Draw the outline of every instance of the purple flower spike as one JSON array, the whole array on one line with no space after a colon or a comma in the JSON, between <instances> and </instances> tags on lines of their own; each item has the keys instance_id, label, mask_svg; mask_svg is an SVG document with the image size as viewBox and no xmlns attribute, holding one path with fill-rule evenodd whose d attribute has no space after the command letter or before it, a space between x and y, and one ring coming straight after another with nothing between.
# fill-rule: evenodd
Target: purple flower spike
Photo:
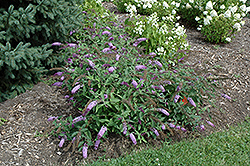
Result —
<instances>
[{"instance_id":1,"label":"purple flower spike","mask_svg":"<svg viewBox=\"0 0 250 166\"><path fill-rule=\"evenodd\" d=\"M63 76L59 79L62 81L63 81L65 77Z\"/></svg>"},{"instance_id":2,"label":"purple flower spike","mask_svg":"<svg viewBox=\"0 0 250 166\"><path fill-rule=\"evenodd\" d=\"M116 61L119 61L119 58L122 56L118 54L116 56Z\"/></svg>"},{"instance_id":3,"label":"purple flower spike","mask_svg":"<svg viewBox=\"0 0 250 166\"><path fill-rule=\"evenodd\" d=\"M62 82L55 82L55 83L51 85L55 86L60 86L64 83Z\"/></svg>"},{"instance_id":4,"label":"purple flower spike","mask_svg":"<svg viewBox=\"0 0 250 166\"><path fill-rule=\"evenodd\" d=\"M155 56L157 54L153 52L148 55L152 56Z\"/></svg>"},{"instance_id":5,"label":"purple flower spike","mask_svg":"<svg viewBox=\"0 0 250 166\"><path fill-rule=\"evenodd\" d=\"M57 116L58 117L53 116L51 117L50 117L46 120L49 121L53 121L59 117Z\"/></svg>"},{"instance_id":6,"label":"purple flower spike","mask_svg":"<svg viewBox=\"0 0 250 166\"><path fill-rule=\"evenodd\" d=\"M195 107L196 107L196 105L194 101L192 100L193 99L188 97L188 99L189 103Z\"/></svg>"},{"instance_id":7,"label":"purple flower spike","mask_svg":"<svg viewBox=\"0 0 250 166\"><path fill-rule=\"evenodd\" d=\"M109 41L114 40L114 39L115 38L111 37L108 39Z\"/></svg>"},{"instance_id":8,"label":"purple flower spike","mask_svg":"<svg viewBox=\"0 0 250 166\"><path fill-rule=\"evenodd\" d=\"M108 97L108 95L106 94L104 94L104 99L107 99Z\"/></svg>"},{"instance_id":9,"label":"purple flower spike","mask_svg":"<svg viewBox=\"0 0 250 166\"><path fill-rule=\"evenodd\" d=\"M158 107L157 111L161 112L166 115L169 116L170 115L165 109L159 108Z\"/></svg>"},{"instance_id":10,"label":"purple flower spike","mask_svg":"<svg viewBox=\"0 0 250 166\"><path fill-rule=\"evenodd\" d=\"M135 47L137 47L140 42L136 42L132 45Z\"/></svg>"},{"instance_id":11,"label":"purple flower spike","mask_svg":"<svg viewBox=\"0 0 250 166\"><path fill-rule=\"evenodd\" d=\"M120 84L123 85L127 85L125 86L130 87L127 82L124 81Z\"/></svg>"},{"instance_id":12,"label":"purple flower spike","mask_svg":"<svg viewBox=\"0 0 250 166\"><path fill-rule=\"evenodd\" d=\"M135 88L139 85L138 84L134 79L132 82L132 84Z\"/></svg>"},{"instance_id":13,"label":"purple flower spike","mask_svg":"<svg viewBox=\"0 0 250 166\"><path fill-rule=\"evenodd\" d=\"M112 67L108 68L109 73L112 73L115 69L115 67Z\"/></svg>"},{"instance_id":14,"label":"purple flower spike","mask_svg":"<svg viewBox=\"0 0 250 166\"><path fill-rule=\"evenodd\" d=\"M81 85L78 85L74 87L71 91L72 94L76 93L79 89L80 89Z\"/></svg>"},{"instance_id":15,"label":"purple flower spike","mask_svg":"<svg viewBox=\"0 0 250 166\"><path fill-rule=\"evenodd\" d=\"M109 36L113 35L112 34L112 33L108 31L104 31L103 30L102 35L106 35L105 34Z\"/></svg>"},{"instance_id":16,"label":"purple flower spike","mask_svg":"<svg viewBox=\"0 0 250 166\"><path fill-rule=\"evenodd\" d=\"M74 124L80 121L85 120L86 120L86 117L83 117L82 115L80 116L79 116L73 119L73 124Z\"/></svg>"},{"instance_id":17,"label":"purple flower spike","mask_svg":"<svg viewBox=\"0 0 250 166\"><path fill-rule=\"evenodd\" d=\"M165 88L161 85L159 85L160 90L163 92L165 92Z\"/></svg>"},{"instance_id":18,"label":"purple flower spike","mask_svg":"<svg viewBox=\"0 0 250 166\"><path fill-rule=\"evenodd\" d=\"M102 126L98 134L97 139L100 139L107 130L108 129L104 126Z\"/></svg>"},{"instance_id":19,"label":"purple flower spike","mask_svg":"<svg viewBox=\"0 0 250 166\"><path fill-rule=\"evenodd\" d=\"M105 53L111 50L110 48L105 48L101 51Z\"/></svg>"},{"instance_id":20,"label":"purple flower spike","mask_svg":"<svg viewBox=\"0 0 250 166\"><path fill-rule=\"evenodd\" d=\"M58 42L54 42L53 44L52 42L52 46L59 46L63 43Z\"/></svg>"},{"instance_id":21,"label":"purple flower spike","mask_svg":"<svg viewBox=\"0 0 250 166\"><path fill-rule=\"evenodd\" d=\"M181 130L185 132L187 131L185 128L181 127Z\"/></svg>"},{"instance_id":22,"label":"purple flower spike","mask_svg":"<svg viewBox=\"0 0 250 166\"><path fill-rule=\"evenodd\" d=\"M135 136L134 137L133 133L130 133L130 138L134 144L137 144Z\"/></svg>"},{"instance_id":23,"label":"purple flower spike","mask_svg":"<svg viewBox=\"0 0 250 166\"><path fill-rule=\"evenodd\" d=\"M157 135L155 136L159 136L159 135L158 131L154 128L151 128L151 132L152 131Z\"/></svg>"},{"instance_id":24,"label":"purple flower spike","mask_svg":"<svg viewBox=\"0 0 250 166\"><path fill-rule=\"evenodd\" d=\"M62 137L61 141L59 143L59 147L62 147L65 141L66 137L65 135L64 137Z\"/></svg>"},{"instance_id":25,"label":"purple flower spike","mask_svg":"<svg viewBox=\"0 0 250 166\"><path fill-rule=\"evenodd\" d=\"M58 72L53 75L54 76L63 76L61 75L65 72Z\"/></svg>"},{"instance_id":26,"label":"purple flower spike","mask_svg":"<svg viewBox=\"0 0 250 166\"><path fill-rule=\"evenodd\" d=\"M177 103L178 99L179 101L180 95L176 95L174 99L174 102Z\"/></svg>"},{"instance_id":27,"label":"purple flower spike","mask_svg":"<svg viewBox=\"0 0 250 166\"><path fill-rule=\"evenodd\" d=\"M127 131L127 127L125 121L123 124L123 134L126 135Z\"/></svg>"},{"instance_id":28,"label":"purple flower spike","mask_svg":"<svg viewBox=\"0 0 250 166\"><path fill-rule=\"evenodd\" d=\"M207 123L213 127L215 127L215 126L212 122L208 121L206 121Z\"/></svg>"},{"instance_id":29,"label":"purple flower spike","mask_svg":"<svg viewBox=\"0 0 250 166\"><path fill-rule=\"evenodd\" d=\"M171 128L175 128L175 125L171 123L169 123L169 125Z\"/></svg>"},{"instance_id":30,"label":"purple flower spike","mask_svg":"<svg viewBox=\"0 0 250 166\"><path fill-rule=\"evenodd\" d=\"M104 27L108 30L111 30L111 28L107 26L108 27Z\"/></svg>"},{"instance_id":31,"label":"purple flower spike","mask_svg":"<svg viewBox=\"0 0 250 166\"><path fill-rule=\"evenodd\" d=\"M71 47L76 47L78 45L73 43L68 43L68 46Z\"/></svg>"},{"instance_id":32,"label":"purple flower spike","mask_svg":"<svg viewBox=\"0 0 250 166\"><path fill-rule=\"evenodd\" d=\"M163 129L161 130L165 130L166 128L165 124L163 124L161 128Z\"/></svg>"},{"instance_id":33,"label":"purple flower spike","mask_svg":"<svg viewBox=\"0 0 250 166\"><path fill-rule=\"evenodd\" d=\"M100 140L98 140L96 141L94 146L95 146L94 148L96 151L100 143Z\"/></svg>"},{"instance_id":34,"label":"purple flower spike","mask_svg":"<svg viewBox=\"0 0 250 166\"><path fill-rule=\"evenodd\" d=\"M69 98L70 96L69 95L65 95L64 98Z\"/></svg>"},{"instance_id":35,"label":"purple flower spike","mask_svg":"<svg viewBox=\"0 0 250 166\"><path fill-rule=\"evenodd\" d=\"M95 67L95 65L91 60L87 59L87 61L88 61L90 66L93 68Z\"/></svg>"},{"instance_id":36,"label":"purple flower spike","mask_svg":"<svg viewBox=\"0 0 250 166\"><path fill-rule=\"evenodd\" d=\"M160 67L163 67L161 63L159 61L155 60L154 59L154 63Z\"/></svg>"},{"instance_id":37,"label":"purple flower spike","mask_svg":"<svg viewBox=\"0 0 250 166\"><path fill-rule=\"evenodd\" d=\"M181 129L181 127L179 126L174 127L177 129Z\"/></svg>"},{"instance_id":38,"label":"purple flower spike","mask_svg":"<svg viewBox=\"0 0 250 166\"><path fill-rule=\"evenodd\" d=\"M82 152L84 158L87 158L87 151L88 147L86 143L85 143L83 147Z\"/></svg>"},{"instance_id":39,"label":"purple flower spike","mask_svg":"<svg viewBox=\"0 0 250 166\"><path fill-rule=\"evenodd\" d=\"M137 41L142 42L142 41L146 41L148 39L146 38L138 38Z\"/></svg>"},{"instance_id":40,"label":"purple flower spike","mask_svg":"<svg viewBox=\"0 0 250 166\"><path fill-rule=\"evenodd\" d=\"M92 101L88 106L86 110L89 111L95 106L99 103L96 101Z\"/></svg>"},{"instance_id":41,"label":"purple flower spike","mask_svg":"<svg viewBox=\"0 0 250 166\"><path fill-rule=\"evenodd\" d=\"M229 96L225 94L221 94L222 97L226 97L225 98L230 100L232 98L230 97Z\"/></svg>"},{"instance_id":42,"label":"purple flower spike","mask_svg":"<svg viewBox=\"0 0 250 166\"><path fill-rule=\"evenodd\" d=\"M176 90L177 92L181 90L180 86L177 86Z\"/></svg>"},{"instance_id":43,"label":"purple flower spike","mask_svg":"<svg viewBox=\"0 0 250 166\"><path fill-rule=\"evenodd\" d=\"M135 68L136 70L147 69L147 67L143 65L137 65Z\"/></svg>"},{"instance_id":44,"label":"purple flower spike","mask_svg":"<svg viewBox=\"0 0 250 166\"><path fill-rule=\"evenodd\" d=\"M205 126L204 125L200 125L200 129L204 131L205 130Z\"/></svg>"}]
</instances>

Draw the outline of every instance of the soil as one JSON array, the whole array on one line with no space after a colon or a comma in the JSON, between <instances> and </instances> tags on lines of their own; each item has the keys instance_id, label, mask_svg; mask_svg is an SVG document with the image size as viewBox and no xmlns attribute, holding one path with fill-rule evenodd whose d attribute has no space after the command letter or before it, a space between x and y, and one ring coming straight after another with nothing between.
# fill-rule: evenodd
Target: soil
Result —
<instances>
[{"instance_id":1,"label":"soil","mask_svg":"<svg viewBox=\"0 0 250 166\"><path fill-rule=\"evenodd\" d=\"M78 162L83 164L94 160L114 158L125 155L133 150L140 150L148 146L146 145L138 145L134 146L130 140L126 137L109 133L108 137L104 139L96 152L91 146L88 150L88 159L83 159L82 154L77 152L72 154L70 150L64 152L65 148L59 148L58 145L60 140L52 136L46 137L39 137L38 134L44 134L51 123L46 121L48 117L53 116L68 115L77 111L73 106L64 99L64 92L60 89L48 85L41 82L32 87L34 88L12 99L6 101L0 104L0 117L8 120L0 128L0 165L6 166L11 165L76 165ZM228 129L229 126L236 125L245 120L245 118L250 116L250 76L249 72L250 64L250 19L244 18L246 22L242 29L231 43L216 45L205 42L204 39L196 29L187 29L187 40L191 46L191 50L186 58L184 63L192 65L200 61L195 67L202 69L207 68L216 75L223 79L219 80L225 88L218 89L218 97L215 98L215 105L210 105L208 102L206 106L210 112L206 112L202 115L204 119L212 121L215 125L215 128L207 125L205 131L202 131L181 133L176 130L174 136L170 139L177 141L189 138L196 138L201 136L206 136L214 132ZM159 148L164 138L160 137L155 140L149 138L150 146ZM103 4L121 16L113 4L109 3ZM233 98L229 100L220 96L220 92ZM220 66L220 68L211 69L215 66Z\"/></svg>"}]
</instances>

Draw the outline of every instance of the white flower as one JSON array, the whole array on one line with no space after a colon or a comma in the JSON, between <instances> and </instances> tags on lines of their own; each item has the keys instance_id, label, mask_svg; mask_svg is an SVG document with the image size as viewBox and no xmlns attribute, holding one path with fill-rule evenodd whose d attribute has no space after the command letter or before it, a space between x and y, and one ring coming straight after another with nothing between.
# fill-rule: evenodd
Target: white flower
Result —
<instances>
[{"instance_id":1,"label":"white flower","mask_svg":"<svg viewBox=\"0 0 250 166\"><path fill-rule=\"evenodd\" d=\"M241 16L239 13L235 13L237 14L234 14L234 18L236 18L236 20L240 20Z\"/></svg>"},{"instance_id":2,"label":"white flower","mask_svg":"<svg viewBox=\"0 0 250 166\"><path fill-rule=\"evenodd\" d=\"M195 1L193 0L189 0L190 3L193 3Z\"/></svg>"},{"instance_id":3,"label":"white flower","mask_svg":"<svg viewBox=\"0 0 250 166\"><path fill-rule=\"evenodd\" d=\"M225 9L225 5L224 4L220 6L220 9Z\"/></svg>"},{"instance_id":4,"label":"white flower","mask_svg":"<svg viewBox=\"0 0 250 166\"><path fill-rule=\"evenodd\" d=\"M195 19L197 21L199 21L200 19L197 15Z\"/></svg>"},{"instance_id":5,"label":"white flower","mask_svg":"<svg viewBox=\"0 0 250 166\"><path fill-rule=\"evenodd\" d=\"M245 17L246 15L243 11L241 14L242 17Z\"/></svg>"},{"instance_id":6,"label":"white flower","mask_svg":"<svg viewBox=\"0 0 250 166\"><path fill-rule=\"evenodd\" d=\"M176 19L178 20L182 17L179 16L177 16Z\"/></svg>"},{"instance_id":7,"label":"white flower","mask_svg":"<svg viewBox=\"0 0 250 166\"><path fill-rule=\"evenodd\" d=\"M228 42L231 42L231 38L227 37L225 40Z\"/></svg>"},{"instance_id":8,"label":"white flower","mask_svg":"<svg viewBox=\"0 0 250 166\"><path fill-rule=\"evenodd\" d=\"M175 15L176 13L176 11L174 10L172 10L172 14Z\"/></svg>"},{"instance_id":9,"label":"white flower","mask_svg":"<svg viewBox=\"0 0 250 166\"><path fill-rule=\"evenodd\" d=\"M206 18L209 20L212 20L212 17L208 15L207 16Z\"/></svg>"},{"instance_id":10,"label":"white flower","mask_svg":"<svg viewBox=\"0 0 250 166\"><path fill-rule=\"evenodd\" d=\"M212 18L213 17L218 16L217 12L214 10L212 10L210 14Z\"/></svg>"},{"instance_id":11,"label":"white flower","mask_svg":"<svg viewBox=\"0 0 250 166\"><path fill-rule=\"evenodd\" d=\"M246 5L244 3L241 7L240 5L240 9L243 11L246 11Z\"/></svg>"},{"instance_id":12,"label":"white flower","mask_svg":"<svg viewBox=\"0 0 250 166\"><path fill-rule=\"evenodd\" d=\"M245 25L245 21L241 21L240 23L243 27Z\"/></svg>"},{"instance_id":13,"label":"white flower","mask_svg":"<svg viewBox=\"0 0 250 166\"><path fill-rule=\"evenodd\" d=\"M250 6L246 8L246 12L247 14L250 10Z\"/></svg>"},{"instance_id":14,"label":"white flower","mask_svg":"<svg viewBox=\"0 0 250 166\"><path fill-rule=\"evenodd\" d=\"M238 30L236 31L240 31L241 29L241 25L239 23L235 23L233 27L234 28Z\"/></svg>"},{"instance_id":15,"label":"white flower","mask_svg":"<svg viewBox=\"0 0 250 166\"><path fill-rule=\"evenodd\" d=\"M203 14L206 15L208 14L208 11L204 11Z\"/></svg>"},{"instance_id":16,"label":"white flower","mask_svg":"<svg viewBox=\"0 0 250 166\"><path fill-rule=\"evenodd\" d=\"M197 30L200 31L202 29L199 27L197 27Z\"/></svg>"},{"instance_id":17,"label":"white flower","mask_svg":"<svg viewBox=\"0 0 250 166\"><path fill-rule=\"evenodd\" d=\"M164 1L163 4L164 7L167 8L169 7L168 3Z\"/></svg>"},{"instance_id":18,"label":"white flower","mask_svg":"<svg viewBox=\"0 0 250 166\"><path fill-rule=\"evenodd\" d=\"M170 4L174 6L176 2L174 1Z\"/></svg>"},{"instance_id":19,"label":"white flower","mask_svg":"<svg viewBox=\"0 0 250 166\"><path fill-rule=\"evenodd\" d=\"M239 0L245 4L247 0Z\"/></svg>"},{"instance_id":20,"label":"white flower","mask_svg":"<svg viewBox=\"0 0 250 166\"><path fill-rule=\"evenodd\" d=\"M183 26L178 26L176 30L175 29L175 33L179 36L183 36L184 35L186 31Z\"/></svg>"},{"instance_id":21,"label":"white flower","mask_svg":"<svg viewBox=\"0 0 250 166\"><path fill-rule=\"evenodd\" d=\"M178 9L180 5L180 3L177 3L175 5Z\"/></svg>"},{"instance_id":22,"label":"white flower","mask_svg":"<svg viewBox=\"0 0 250 166\"><path fill-rule=\"evenodd\" d=\"M179 25L179 23L177 23L176 22L175 27L178 27Z\"/></svg>"},{"instance_id":23,"label":"white flower","mask_svg":"<svg viewBox=\"0 0 250 166\"><path fill-rule=\"evenodd\" d=\"M231 17L231 12L232 11L228 10L224 13L225 18L227 18Z\"/></svg>"},{"instance_id":24,"label":"white flower","mask_svg":"<svg viewBox=\"0 0 250 166\"><path fill-rule=\"evenodd\" d=\"M208 18L204 18L204 25L206 25L210 24L210 22Z\"/></svg>"},{"instance_id":25,"label":"white flower","mask_svg":"<svg viewBox=\"0 0 250 166\"><path fill-rule=\"evenodd\" d=\"M188 9L192 8L192 7L188 2L186 5L186 9Z\"/></svg>"},{"instance_id":26,"label":"white flower","mask_svg":"<svg viewBox=\"0 0 250 166\"><path fill-rule=\"evenodd\" d=\"M213 9L213 5L211 1L209 1L208 3L207 1L206 8L204 9L208 10L212 10Z\"/></svg>"},{"instance_id":27,"label":"white flower","mask_svg":"<svg viewBox=\"0 0 250 166\"><path fill-rule=\"evenodd\" d=\"M230 9L232 13L235 13L237 11L238 7L236 6L235 6Z\"/></svg>"}]
</instances>

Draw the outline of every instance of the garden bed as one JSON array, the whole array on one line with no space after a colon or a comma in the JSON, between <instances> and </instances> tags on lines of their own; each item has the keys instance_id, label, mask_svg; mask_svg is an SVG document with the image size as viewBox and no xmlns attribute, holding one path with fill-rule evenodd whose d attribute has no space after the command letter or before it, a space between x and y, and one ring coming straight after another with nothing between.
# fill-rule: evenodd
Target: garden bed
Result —
<instances>
[{"instance_id":1,"label":"garden bed","mask_svg":"<svg viewBox=\"0 0 250 166\"><path fill-rule=\"evenodd\" d=\"M70 105L63 97L63 91L40 82L31 90L12 99L6 101L0 104L0 117L9 120L2 126L0 126L0 165L36 165L54 165L75 164L78 160L82 163L84 163L104 157L107 158L115 158L124 155L134 149L141 150L143 146L133 146L132 142L124 136L120 136L109 133L108 137L101 143L97 152L91 147L88 151L88 159L83 159L81 153L77 153L71 154L71 151L65 151L58 147L59 139L53 137L49 137L42 140L41 137L33 137L36 135L43 134L50 124L47 120L48 116L63 115L68 115L72 112L78 111ZM215 66L220 66L220 68L214 69L214 73L228 79L219 80L226 89L221 89L219 93L227 94L233 99L229 100L221 97L215 98L216 102L216 106L214 107L207 104L210 109L210 114L204 113L204 119L210 115L213 123L215 124L215 128L207 126L205 131L201 132L189 132L182 134L177 131L172 139L176 141L189 137L194 138L207 135L217 131L228 129L228 126L235 125L239 122L244 121L246 116L250 116L250 78L249 70L250 66L250 19L244 18L246 23L236 37L231 43L227 44L216 45L205 42L200 33L195 29L187 29L187 40L191 46L191 50L186 58L184 63L191 64L202 62L197 66L204 69L204 65L208 68ZM149 139L150 144L154 147L159 147L164 138L158 138L157 140ZM110 7L116 11L115 7L110 2L103 5ZM125 15L118 14L122 17Z\"/></svg>"}]
</instances>

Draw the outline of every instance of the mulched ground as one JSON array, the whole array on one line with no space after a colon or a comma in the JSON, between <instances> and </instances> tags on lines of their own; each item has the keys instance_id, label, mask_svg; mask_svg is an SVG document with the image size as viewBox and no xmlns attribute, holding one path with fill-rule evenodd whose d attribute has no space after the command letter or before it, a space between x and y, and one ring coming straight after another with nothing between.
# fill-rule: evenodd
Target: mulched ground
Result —
<instances>
[{"instance_id":1,"label":"mulched ground","mask_svg":"<svg viewBox=\"0 0 250 166\"><path fill-rule=\"evenodd\" d=\"M33 89L12 99L6 101L0 104L0 116L8 120L3 126L0 126L0 165L61 165L70 164L74 165L78 162L83 163L101 158L105 155L105 158L116 158L130 152L134 149L140 150L147 145L138 146L140 145L133 146L132 142L128 138L110 133L108 138L104 139L97 151L89 147L87 160L83 159L80 152L71 154L71 151L64 151L65 148L58 148L59 138L49 137L43 140L39 137L34 137L35 135L44 133L50 124L46 121L49 116L55 116L66 115L78 111L70 105L64 98L61 90L47 85L43 83L38 83ZM176 135L172 138L175 142L187 138L195 138L213 133L222 130L228 129L229 126L234 125L245 120L245 117L250 116L250 76L249 72L250 64L250 20L245 18L246 24L230 44L215 45L205 42L201 34L194 29L187 29L187 39L192 48L184 62L187 64L193 64L199 61L202 61L196 68L204 69L206 67L219 76L229 79L220 80L224 88L218 90L218 94L223 93L229 95L232 99L230 100L220 97L215 98L216 106L208 105L210 112L203 115L204 119L209 119L209 114L216 128L212 128L207 124L205 132L188 132L184 134L176 131ZM154 147L160 147L162 138L158 138L157 140L149 139L150 145ZM218 64L221 68L219 69L210 69Z\"/></svg>"}]
</instances>

